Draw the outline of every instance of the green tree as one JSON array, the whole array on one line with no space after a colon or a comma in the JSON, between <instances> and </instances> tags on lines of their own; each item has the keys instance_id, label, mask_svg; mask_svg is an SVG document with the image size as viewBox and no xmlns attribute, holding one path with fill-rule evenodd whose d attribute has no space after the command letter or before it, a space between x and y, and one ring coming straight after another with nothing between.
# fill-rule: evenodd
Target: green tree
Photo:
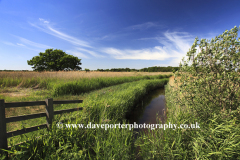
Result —
<instances>
[{"instance_id":1,"label":"green tree","mask_svg":"<svg viewBox=\"0 0 240 160\"><path fill-rule=\"evenodd\" d=\"M55 49L56 50L51 49L47 49L46 48L45 53L40 52L38 56L33 57L32 59L27 61L28 65L34 66L32 67L34 70L35 71L44 71L44 70L48 71L52 70L54 71L67 70L81 70L82 68L78 66L82 64L80 59L71 55L66 54L66 53L61 50Z\"/></svg>"},{"instance_id":2,"label":"green tree","mask_svg":"<svg viewBox=\"0 0 240 160\"><path fill-rule=\"evenodd\" d=\"M90 70L86 68L85 69L86 72L90 72Z\"/></svg>"}]
</instances>

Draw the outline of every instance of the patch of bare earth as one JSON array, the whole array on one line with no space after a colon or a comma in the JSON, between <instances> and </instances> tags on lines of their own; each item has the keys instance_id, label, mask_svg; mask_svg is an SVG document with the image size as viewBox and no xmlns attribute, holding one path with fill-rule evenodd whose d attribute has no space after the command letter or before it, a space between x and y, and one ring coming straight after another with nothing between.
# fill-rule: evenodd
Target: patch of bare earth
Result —
<instances>
[{"instance_id":1,"label":"patch of bare earth","mask_svg":"<svg viewBox=\"0 0 240 160\"><path fill-rule=\"evenodd\" d=\"M31 88L19 88L15 87L13 88L9 88L0 90L0 95L11 97L22 97L29 96L31 94L32 90Z\"/></svg>"},{"instance_id":2,"label":"patch of bare earth","mask_svg":"<svg viewBox=\"0 0 240 160\"><path fill-rule=\"evenodd\" d=\"M27 88L9 87L10 88L1 89L0 91L0 95L4 96L5 97L18 97L18 98L30 96L34 91L37 91L31 88ZM10 108L6 108L6 117L10 117L13 116L26 114L31 113L37 113L41 111L44 111L44 106L28 106L30 107Z\"/></svg>"}]
</instances>

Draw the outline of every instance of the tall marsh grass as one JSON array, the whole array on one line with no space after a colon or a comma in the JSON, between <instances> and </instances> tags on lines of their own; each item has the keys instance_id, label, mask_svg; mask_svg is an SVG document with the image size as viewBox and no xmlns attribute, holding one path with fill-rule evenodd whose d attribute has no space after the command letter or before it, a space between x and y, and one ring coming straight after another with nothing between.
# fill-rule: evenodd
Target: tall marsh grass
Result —
<instances>
[{"instance_id":1,"label":"tall marsh grass","mask_svg":"<svg viewBox=\"0 0 240 160\"><path fill-rule=\"evenodd\" d=\"M42 72L36 72L32 71L34 72L0 72L0 78L10 78L17 79L22 78L26 79L31 78L39 78L43 79L54 78L68 80L70 80L82 78L87 78L92 79L90 78L109 77L120 77L137 76L142 75L142 76L146 75L150 76L155 75L168 75L173 73L171 72L106 72L92 71L87 73L84 71L70 71L66 72L62 71L54 72L50 72L46 71Z\"/></svg>"},{"instance_id":2,"label":"tall marsh grass","mask_svg":"<svg viewBox=\"0 0 240 160\"><path fill-rule=\"evenodd\" d=\"M1 88L4 87L17 87L15 86L27 88L29 87L42 88L51 89L54 84L61 83L71 82L75 83L77 81L81 83L80 81L85 81L85 82L92 79L95 79L94 82L101 81L108 81L112 78L123 78L122 81L125 80L130 81L131 77L135 81L134 77L138 77L136 80L142 79L140 78L139 77L145 77L146 78L154 76L161 78L169 77L169 76L173 74L169 72L156 72L154 73L138 72L91 72L87 73L82 71L72 71L68 72L61 71L57 72L0 72L0 84Z\"/></svg>"}]
</instances>

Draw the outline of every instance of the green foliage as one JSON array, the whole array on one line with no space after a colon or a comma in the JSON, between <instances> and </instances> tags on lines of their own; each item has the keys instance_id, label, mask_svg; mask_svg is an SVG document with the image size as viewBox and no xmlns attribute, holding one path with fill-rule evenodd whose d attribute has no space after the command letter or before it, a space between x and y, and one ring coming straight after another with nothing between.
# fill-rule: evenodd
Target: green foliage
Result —
<instances>
[{"instance_id":1,"label":"green foliage","mask_svg":"<svg viewBox=\"0 0 240 160\"><path fill-rule=\"evenodd\" d=\"M240 61L240 43L236 40L238 28L235 27L229 31L227 30L221 35L212 39L210 44L203 38L199 44L197 43L198 39L197 37L191 49L187 54L189 61L184 61L184 65L180 64L181 68L179 72L175 75L181 77L181 84L180 89L184 95L185 94L184 98L186 102L191 108L198 117L201 117L202 120L207 120L214 113L218 114L222 109L229 109L236 110L240 105L240 100L238 95L240 84L240 77L236 70L240 64L239 59ZM197 44L202 52L195 56ZM188 62L192 62L192 66L188 66ZM191 75L194 77L189 77Z\"/></svg>"},{"instance_id":2,"label":"green foliage","mask_svg":"<svg viewBox=\"0 0 240 160\"><path fill-rule=\"evenodd\" d=\"M27 61L28 65L34 66L32 67L34 70L35 71L45 71L43 70L50 71L71 70L81 70L81 67L77 66L82 64L79 62L82 60L75 57L67 54L61 50L55 49L56 50L51 49L47 49L46 48L45 53L40 52L38 56L33 57L32 59Z\"/></svg>"},{"instance_id":3,"label":"green foliage","mask_svg":"<svg viewBox=\"0 0 240 160\"><path fill-rule=\"evenodd\" d=\"M85 69L86 72L90 72L90 70L86 68Z\"/></svg>"},{"instance_id":4,"label":"green foliage","mask_svg":"<svg viewBox=\"0 0 240 160\"><path fill-rule=\"evenodd\" d=\"M109 70L110 69L103 70L105 69L97 69L97 71L101 71L102 72L106 71L117 72L172 72L174 70L176 71L180 68L178 67L170 67L172 66L165 67L161 67L153 66L155 67L151 67L140 69L141 70L126 68L113 68Z\"/></svg>"}]
</instances>

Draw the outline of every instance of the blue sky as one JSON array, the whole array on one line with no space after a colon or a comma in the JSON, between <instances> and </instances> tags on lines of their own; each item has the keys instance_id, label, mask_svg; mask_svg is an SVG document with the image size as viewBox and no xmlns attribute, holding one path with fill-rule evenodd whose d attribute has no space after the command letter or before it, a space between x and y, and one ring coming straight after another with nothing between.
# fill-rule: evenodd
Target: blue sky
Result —
<instances>
[{"instance_id":1,"label":"blue sky","mask_svg":"<svg viewBox=\"0 0 240 160\"><path fill-rule=\"evenodd\" d=\"M229 1L223 0L59 0L55 1L51 0L0 0L0 70L33 70L27 63L28 60L49 48L60 49L69 54L81 58L82 68L89 68L89 70L119 68L133 68L138 69L155 66L178 66L182 58L185 57L193 43L196 36L200 39L205 38L210 40L227 30L231 29L235 26L239 27L240 23L240 0L234 0Z\"/></svg>"}]
</instances>

